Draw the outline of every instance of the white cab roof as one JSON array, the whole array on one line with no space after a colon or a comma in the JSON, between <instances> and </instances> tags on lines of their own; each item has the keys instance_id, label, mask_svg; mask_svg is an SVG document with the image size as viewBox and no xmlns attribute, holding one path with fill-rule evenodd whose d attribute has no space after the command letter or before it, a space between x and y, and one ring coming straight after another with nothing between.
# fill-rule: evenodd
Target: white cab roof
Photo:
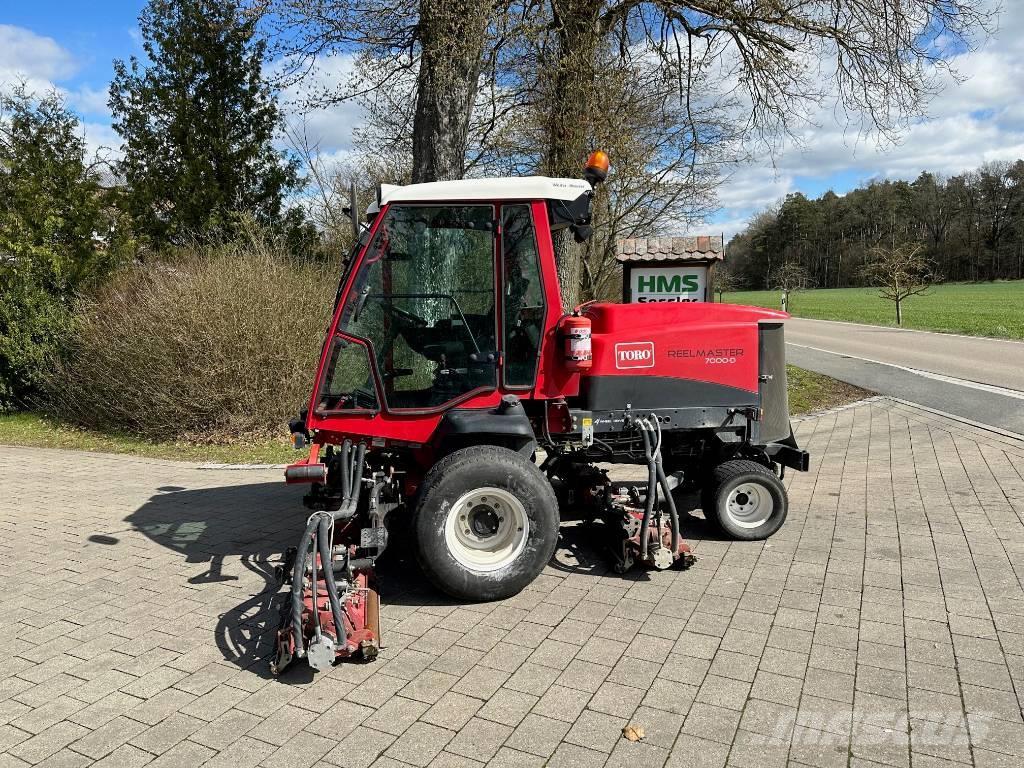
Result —
<instances>
[{"instance_id":1,"label":"white cab roof","mask_svg":"<svg viewBox=\"0 0 1024 768\"><path fill-rule=\"evenodd\" d=\"M583 179L552 178L539 176L455 180L407 185L403 186L381 185L381 203L448 201L533 200L551 199L571 201L592 190L591 185Z\"/></svg>"}]
</instances>

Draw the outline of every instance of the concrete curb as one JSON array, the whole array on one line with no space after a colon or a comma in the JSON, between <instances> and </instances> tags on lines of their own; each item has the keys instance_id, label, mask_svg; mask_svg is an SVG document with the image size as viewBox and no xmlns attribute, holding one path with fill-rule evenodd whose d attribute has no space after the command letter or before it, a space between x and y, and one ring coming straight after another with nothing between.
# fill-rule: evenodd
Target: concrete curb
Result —
<instances>
[{"instance_id":1,"label":"concrete curb","mask_svg":"<svg viewBox=\"0 0 1024 768\"><path fill-rule=\"evenodd\" d=\"M1024 435L987 424L968 419L968 418L891 396L882 396L884 398L908 407L920 410L985 431L1015 440L1024 442Z\"/></svg>"},{"instance_id":2,"label":"concrete curb","mask_svg":"<svg viewBox=\"0 0 1024 768\"><path fill-rule=\"evenodd\" d=\"M848 410L883 400L892 399L884 395L874 395L872 396L828 409L815 411L799 416L791 418L791 423L795 424Z\"/></svg>"},{"instance_id":3,"label":"concrete curb","mask_svg":"<svg viewBox=\"0 0 1024 768\"><path fill-rule=\"evenodd\" d=\"M198 469L207 470L284 470L287 464L237 464L215 463L206 463L198 466Z\"/></svg>"}]
</instances>

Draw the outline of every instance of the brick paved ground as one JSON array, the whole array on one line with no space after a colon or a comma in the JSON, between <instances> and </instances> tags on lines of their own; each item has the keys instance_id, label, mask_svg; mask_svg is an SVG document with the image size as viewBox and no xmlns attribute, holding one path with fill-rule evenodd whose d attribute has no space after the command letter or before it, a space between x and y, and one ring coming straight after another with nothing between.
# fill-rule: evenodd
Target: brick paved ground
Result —
<instances>
[{"instance_id":1,"label":"brick paved ground","mask_svg":"<svg viewBox=\"0 0 1024 768\"><path fill-rule=\"evenodd\" d=\"M1024 479L1024 444L889 401L877 401L799 423L800 440L814 453L813 472L789 477L792 509L785 528L767 544L717 541L698 520L688 528L700 562L688 572L609 574L578 529L568 528L557 561L530 589L503 604L457 605L422 587L412 566L393 559L381 569L387 649L374 665L345 664L314 678L300 666L280 681L267 677L265 661L276 619L272 566L277 554L298 536L304 517L296 490L280 485L278 472L211 471L169 462L0 447L0 530L5 538L0 606L8 641L0 678L0 765L227 766L549 766L810 766L937 765L1020 766L1024 755ZM619 732L630 721L645 727L646 739L630 744Z\"/></svg>"}]
</instances>

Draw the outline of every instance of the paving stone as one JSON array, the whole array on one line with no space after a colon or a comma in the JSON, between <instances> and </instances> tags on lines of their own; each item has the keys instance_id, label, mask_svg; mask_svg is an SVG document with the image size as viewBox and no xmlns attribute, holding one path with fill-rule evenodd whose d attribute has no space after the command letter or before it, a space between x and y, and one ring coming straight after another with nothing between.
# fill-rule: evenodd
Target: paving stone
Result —
<instances>
[{"instance_id":1,"label":"paving stone","mask_svg":"<svg viewBox=\"0 0 1024 768\"><path fill-rule=\"evenodd\" d=\"M449 691L426 711L420 718L422 721L452 730L460 730L476 713L484 705L480 699Z\"/></svg>"},{"instance_id":2,"label":"paving stone","mask_svg":"<svg viewBox=\"0 0 1024 768\"><path fill-rule=\"evenodd\" d=\"M556 749L569 730L571 723L535 714L529 714L518 726L505 744L509 747L527 753L545 758L550 756Z\"/></svg>"},{"instance_id":3,"label":"paving stone","mask_svg":"<svg viewBox=\"0 0 1024 768\"><path fill-rule=\"evenodd\" d=\"M565 741L597 750L606 753L610 752L618 739L622 737L622 728L628 723L626 718L617 717L587 709L576 720L565 737Z\"/></svg>"},{"instance_id":4,"label":"paving stone","mask_svg":"<svg viewBox=\"0 0 1024 768\"><path fill-rule=\"evenodd\" d=\"M151 763L154 759L153 755L131 745L126 744L121 746L116 750L92 765L99 768L138 768Z\"/></svg>"},{"instance_id":5,"label":"paving stone","mask_svg":"<svg viewBox=\"0 0 1024 768\"><path fill-rule=\"evenodd\" d=\"M190 741L184 741L177 744L148 765L154 768L190 768L203 765L215 754L215 750Z\"/></svg>"},{"instance_id":6,"label":"paving stone","mask_svg":"<svg viewBox=\"0 0 1024 768\"><path fill-rule=\"evenodd\" d=\"M727 744L731 744L740 720L741 712L705 704L695 703L689 710L683 725L683 732L690 735L695 735L714 740Z\"/></svg>"},{"instance_id":7,"label":"paving stone","mask_svg":"<svg viewBox=\"0 0 1024 768\"><path fill-rule=\"evenodd\" d=\"M726 764L730 746L687 734L680 734L679 738L673 748L666 764L667 768L721 768Z\"/></svg>"},{"instance_id":8,"label":"paving stone","mask_svg":"<svg viewBox=\"0 0 1024 768\"><path fill-rule=\"evenodd\" d=\"M645 694L645 690L606 681L595 693L587 706L594 711L601 712L615 716L629 718L640 704Z\"/></svg>"},{"instance_id":9,"label":"paving stone","mask_svg":"<svg viewBox=\"0 0 1024 768\"><path fill-rule=\"evenodd\" d=\"M538 701L539 697L510 689L502 688L491 697L479 711L479 717L513 727L517 726Z\"/></svg>"},{"instance_id":10,"label":"paving stone","mask_svg":"<svg viewBox=\"0 0 1024 768\"><path fill-rule=\"evenodd\" d=\"M395 741L396 737L390 734L362 726L358 726L344 738L324 758L326 762L345 768L367 768Z\"/></svg>"},{"instance_id":11,"label":"paving stone","mask_svg":"<svg viewBox=\"0 0 1024 768\"><path fill-rule=\"evenodd\" d=\"M591 693L558 685L553 685L545 691L533 709L534 713L546 717L573 722L585 708L591 697Z\"/></svg>"},{"instance_id":12,"label":"paving stone","mask_svg":"<svg viewBox=\"0 0 1024 768\"><path fill-rule=\"evenodd\" d=\"M403 762L419 766L427 766L455 736L454 732L426 723L416 723L404 733L402 738L395 741L385 753L387 757Z\"/></svg>"},{"instance_id":13,"label":"paving stone","mask_svg":"<svg viewBox=\"0 0 1024 768\"><path fill-rule=\"evenodd\" d=\"M259 717L239 710L231 709L198 730L189 737L192 741L218 751L223 749L237 740L244 734L261 722Z\"/></svg>"},{"instance_id":14,"label":"paving stone","mask_svg":"<svg viewBox=\"0 0 1024 768\"><path fill-rule=\"evenodd\" d=\"M161 755L173 746L193 734L205 725L204 721L177 712L158 724L146 730L130 739L131 744L156 755Z\"/></svg>"},{"instance_id":15,"label":"paving stone","mask_svg":"<svg viewBox=\"0 0 1024 768\"><path fill-rule=\"evenodd\" d=\"M453 691L485 700L491 696L511 677L511 673L503 670L479 666L472 669L453 686Z\"/></svg>"},{"instance_id":16,"label":"paving stone","mask_svg":"<svg viewBox=\"0 0 1024 768\"><path fill-rule=\"evenodd\" d=\"M407 729L414 722L428 710L428 704L401 696L395 696L362 722L365 726L397 736Z\"/></svg>"},{"instance_id":17,"label":"paving stone","mask_svg":"<svg viewBox=\"0 0 1024 768\"><path fill-rule=\"evenodd\" d=\"M120 716L73 742L73 749L95 760L102 758L146 730L147 726L124 716Z\"/></svg>"},{"instance_id":18,"label":"paving stone","mask_svg":"<svg viewBox=\"0 0 1024 768\"><path fill-rule=\"evenodd\" d=\"M571 743L561 743L551 758L545 765L549 768L590 768L594 766L603 765L608 758L608 754Z\"/></svg>"},{"instance_id":19,"label":"paving stone","mask_svg":"<svg viewBox=\"0 0 1024 768\"><path fill-rule=\"evenodd\" d=\"M501 748L492 760L487 763L488 768L542 768L545 764L545 760L540 757L511 749L506 746Z\"/></svg>"},{"instance_id":20,"label":"paving stone","mask_svg":"<svg viewBox=\"0 0 1024 768\"><path fill-rule=\"evenodd\" d=\"M271 768L307 768L315 763L337 745L336 741L304 731L295 735L262 761L261 765Z\"/></svg>"},{"instance_id":21,"label":"paving stone","mask_svg":"<svg viewBox=\"0 0 1024 768\"><path fill-rule=\"evenodd\" d=\"M0 446L0 476L6 480L1 518L11 569L42 585L57 577L65 587L57 604L41 606L27 595L8 595L18 651L0 675L0 764L80 767L98 759L100 765L327 766L409 766L651 765L768 768L785 763L808 768L967 765L1017 766L1024 751L1024 591L1021 587L1024 527L1014 502L1024 488L1024 445L913 407L879 399L794 423L798 437L814 458L810 472L787 475L791 506L786 526L767 542L734 542L704 537L701 523L689 533L699 561L688 571L612 573L600 553L577 547L515 598L491 604L457 604L383 563L385 647L376 664L343 663L315 677L301 661L278 680L265 671L281 598L245 560L255 549L236 532L250 529L271 561L295 540L302 511L276 471L224 472L181 463ZM99 546L76 533L62 539L61 572L42 575L35 486L50 479L59 524L71 531L116 531L117 545ZM627 721L645 727L647 736L636 744L621 738ZM24 479L15 471L29 456L44 476ZM213 639L222 637L233 643L225 653Z\"/></svg>"},{"instance_id":22,"label":"paving stone","mask_svg":"<svg viewBox=\"0 0 1024 768\"><path fill-rule=\"evenodd\" d=\"M13 740L5 734L0 737L0 741L7 744L3 749L13 756L33 764L38 763L84 736L88 731L84 727L64 720L29 738L24 738L27 734L16 729L10 729L18 734ZM5 731L11 726L4 726Z\"/></svg>"},{"instance_id":23,"label":"paving stone","mask_svg":"<svg viewBox=\"0 0 1024 768\"><path fill-rule=\"evenodd\" d=\"M260 741L247 736L243 736L209 760L204 768L253 768L276 750L275 746L266 742Z\"/></svg>"},{"instance_id":24,"label":"paving stone","mask_svg":"<svg viewBox=\"0 0 1024 768\"><path fill-rule=\"evenodd\" d=\"M447 751L467 757L485 761L493 757L512 733L513 729L509 726L476 717L468 722L455 736L446 747Z\"/></svg>"}]
</instances>

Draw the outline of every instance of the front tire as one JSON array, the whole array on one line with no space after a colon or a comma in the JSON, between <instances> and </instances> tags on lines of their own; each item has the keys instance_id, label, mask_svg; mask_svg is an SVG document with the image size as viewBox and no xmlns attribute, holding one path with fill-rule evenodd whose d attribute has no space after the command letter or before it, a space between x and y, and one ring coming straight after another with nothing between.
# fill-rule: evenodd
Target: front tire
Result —
<instances>
[{"instance_id":1,"label":"front tire","mask_svg":"<svg viewBox=\"0 0 1024 768\"><path fill-rule=\"evenodd\" d=\"M557 543L559 518L556 498L549 482L535 465L517 452L499 446L473 446L450 453L433 466L425 477L414 515L413 526L417 559L423 571L435 586L456 598L477 601L497 600L515 595L536 578L550 559Z\"/></svg>"},{"instance_id":2,"label":"front tire","mask_svg":"<svg viewBox=\"0 0 1024 768\"><path fill-rule=\"evenodd\" d=\"M774 472L759 463L748 460L729 460L717 466L703 496L705 517L715 522L724 533L735 539L750 541L766 539L777 531L784 523L788 510L788 496L784 485Z\"/></svg>"}]
</instances>

